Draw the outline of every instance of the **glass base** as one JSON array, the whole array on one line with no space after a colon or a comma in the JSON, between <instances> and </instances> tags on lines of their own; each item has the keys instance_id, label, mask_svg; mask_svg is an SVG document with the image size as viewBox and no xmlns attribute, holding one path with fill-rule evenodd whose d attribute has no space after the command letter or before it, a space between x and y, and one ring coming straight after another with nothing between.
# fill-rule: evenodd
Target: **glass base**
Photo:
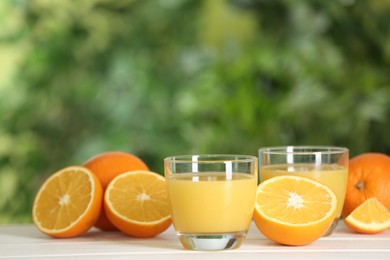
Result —
<instances>
[{"instance_id":1,"label":"glass base","mask_svg":"<svg viewBox=\"0 0 390 260\"><path fill-rule=\"evenodd\" d=\"M185 233L177 232L178 237L184 248L192 250L207 251L226 250L231 249L235 249L240 247L246 236L246 232L242 232L224 233L221 234L217 233L205 234L201 234Z\"/></svg>"},{"instance_id":2,"label":"glass base","mask_svg":"<svg viewBox=\"0 0 390 260\"><path fill-rule=\"evenodd\" d=\"M332 234L332 233L336 227L338 223L339 219L338 217L337 219L335 219L332 223L330 227L324 235L324 236L328 236Z\"/></svg>"}]
</instances>

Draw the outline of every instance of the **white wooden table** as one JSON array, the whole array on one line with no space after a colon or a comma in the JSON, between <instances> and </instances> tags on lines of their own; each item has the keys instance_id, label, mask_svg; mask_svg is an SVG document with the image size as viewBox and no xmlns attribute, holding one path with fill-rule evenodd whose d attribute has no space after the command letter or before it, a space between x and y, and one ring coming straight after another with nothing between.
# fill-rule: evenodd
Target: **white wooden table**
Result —
<instances>
[{"instance_id":1,"label":"white wooden table","mask_svg":"<svg viewBox=\"0 0 390 260\"><path fill-rule=\"evenodd\" d=\"M91 259L181 259L189 260L194 259L242 259L302 259L306 260L311 259L390 259L390 230L374 235L364 235L353 233L341 222L331 236L322 238L309 245L300 247L282 246L274 243L263 237L253 224L245 242L239 249L227 251L203 252L184 250L177 238L172 227L155 238L147 239L138 239L129 237L119 232L102 232L94 228L84 235L76 238L66 239L56 239L48 237L39 232L33 225L16 225L0 226L0 259L16 259L20 258L39 259Z\"/></svg>"}]
</instances>

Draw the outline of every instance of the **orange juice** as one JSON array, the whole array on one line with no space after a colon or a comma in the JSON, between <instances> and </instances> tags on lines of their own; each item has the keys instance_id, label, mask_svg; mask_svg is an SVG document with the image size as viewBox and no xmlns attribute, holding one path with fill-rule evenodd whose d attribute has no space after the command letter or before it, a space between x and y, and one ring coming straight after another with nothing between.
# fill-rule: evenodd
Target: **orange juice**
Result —
<instances>
[{"instance_id":1,"label":"orange juice","mask_svg":"<svg viewBox=\"0 0 390 260\"><path fill-rule=\"evenodd\" d=\"M173 221L176 231L184 233L221 233L247 231L250 225L254 208L255 198L257 183L255 175L239 173L232 173L228 181L226 178L226 173L203 173L199 174L195 173L184 173L171 175L167 180L168 193L169 197Z\"/></svg>"},{"instance_id":2,"label":"orange juice","mask_svg":"<svg viewBox=\"0 0 390 260\"><path fill-rule=\"evenodd\" d=\"M325 185L331 189L335 194L337 198L338 202L338 210L337 208L336 220L340 217L346 193L347 179L347 172L348 172L346 167L334 164L323 164L319 165L307 164L286 164L284 165L275 165L263 166L261 170L261 181L264 181L270 178L281 175L296 175L309 178L317 181Z\"/></svg>"}]
</instances>

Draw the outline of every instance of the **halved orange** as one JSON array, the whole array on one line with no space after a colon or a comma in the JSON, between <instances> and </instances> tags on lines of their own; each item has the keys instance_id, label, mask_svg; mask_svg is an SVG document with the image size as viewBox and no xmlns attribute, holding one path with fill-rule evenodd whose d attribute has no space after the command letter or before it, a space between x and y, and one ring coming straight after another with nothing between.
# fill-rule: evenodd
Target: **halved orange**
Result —
<instances>
[{"instance_id":1,"label":"halved orange","mask_svg":"<svg viewBox=\"0 0 390 260\"><path fill-rule=\"evenodd\" d=\"M42 232L50 236L65 238L72 237L83 234L91 228L97 220L100 214L103 195L103 189L97 177L89 170L81 166L71 166L58 171L50 176L41 186L36 196L33 204L32 215L33 221L36 227Z\"/></svg>"},{"instance_id":2,"label":"halved orange","mask_svg":"<svg viewBox=\"0 0 390 260\"><path fill-rule=\"evenodd\" d=\"M275 242L286 245L305 245L313 242L323 236L332 224L336 214L337 204L337 200L334 192L327 187L317 182L304 177L294 176L277 176L258 184L254 214L254 221L258 229L269 239Z\"/></svg>"},{"instance_id":3,"label":"halved orange","mask_svg":"<svg viewBox=\"0 0 390 260\"><path fill-rule=\"evenodd\" d=\"M143 238L156 236L166 230L171 225L171 219L169 206L168 202L166 186L164 177L156 173L149 171L130 171L119 175L114 178L106 188L104 199L104 205L106 214L109 220L122 232L131 236Z\"/></svg>"},{"instance_id":4,"label":"halved orange","mask_svg":"<svg viewBox=\"0 0 390 260\"><path fill-rule=\"evenodd\" d=\"M345 224L355 231L360 233L371 234L378 233L390 228L390 212L377 198L373 197L368 199L352 211L353 212L344 219Z\"/></svg>"}]
</instances>

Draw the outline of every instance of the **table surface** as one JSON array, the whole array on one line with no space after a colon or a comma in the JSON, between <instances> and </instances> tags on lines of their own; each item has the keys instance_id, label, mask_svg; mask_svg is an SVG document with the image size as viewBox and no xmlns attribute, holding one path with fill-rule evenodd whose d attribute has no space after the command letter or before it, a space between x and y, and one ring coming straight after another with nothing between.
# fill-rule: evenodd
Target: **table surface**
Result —
<instances>
[{"instance_id":1,"label":"table surface","mask_svg":"<svg viewBox=\"0 0 390 260\"><path fill-rule=\"evenodd\" d=\"M160 235L153 238L143 239L132 238L119 232L104 232L94 229L79 237L67 239L57 239L48 237L39 232L33 225L12 225L0 226L0 259L13 259L17 258L42 259L79 259L150 259L154 258L163 259L206 259L262 259L261 257L280 259L344 259L348 258L357 259L390 259L390 230L374 235L366 235L353 233L341 221L333 234L327 237L323 237L308 246L284 246L271 242L262 235L252 223L247 238L239 249L223 251L206 252L192 251L183 249L177 238L172 226Z\"/></svg>"}]
</instances>

